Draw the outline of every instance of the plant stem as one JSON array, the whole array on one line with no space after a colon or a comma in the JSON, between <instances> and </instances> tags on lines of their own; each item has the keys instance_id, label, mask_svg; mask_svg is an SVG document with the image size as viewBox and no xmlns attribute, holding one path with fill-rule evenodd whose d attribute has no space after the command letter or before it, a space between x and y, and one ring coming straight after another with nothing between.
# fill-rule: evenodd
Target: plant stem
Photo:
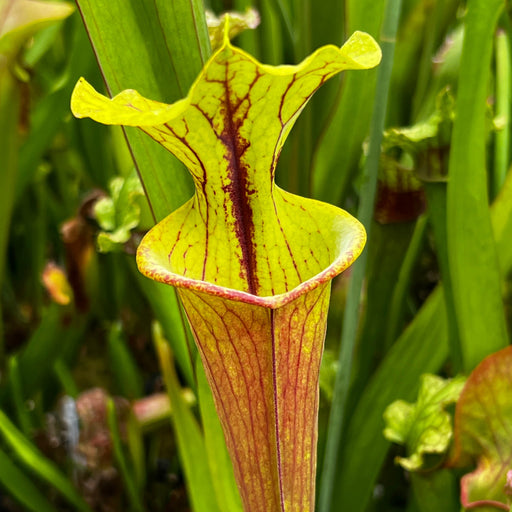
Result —
<instances>
[{"instance_id":1,"label":"plant stem","mask_svg":"<svg viewBox=\"0 0 512 512\"><path fill-rule=\"evenodd\" d=\"M463 363L463 352L461 344L453 298L453 289L448 256L447 224L446 219L447 188L445 183L440 182L436 183L425 183L424 186L429 207L429 221L432 227L434 239L445 297L445 306L447 319L448 337L450 349L450 359L452 370L455 373L462 371Z\"/></svg>"},{"instance_id":2,"label":"plant stem","mask_svg":"<svg viewBox=\"0 0 512 512\"><path fill-rule=\"evenodd\" d=\"M508 167L509 162L510 122L511 94L510 89L512 81L511 68L510 39L508 34L504 30L499 30L496 36L496 116L500 121L501 129L496 132L495 139L495 148L494 174L492 184L492 196L495 197L503 184Z\"/></svg>"},{"instance_id":3,"label":"plant stem","mask_svg":"<svg viewBox=\"0 0 512 512\"><path fill-rule=\"evenodd\" d=\"M113 454L118 466L127 493L129 497L131 506L129 509L141 512L145 509L138 491L133 472L133 468L129 467L128 463L123 450L120 431L114 402L112 398L108 398L107 405L107 420L111 438Z\"/></svg>"},{"instance_id":4,"label":"plant stem","mask_svg":"<svg viewBox=\"0 0 512 512\"><path fill-rule=\"evenodd\" d=\"M398 337L404 316L405 297L410 286L411 275L424 243L428 219L427 215L423 215L417 220L413 235L406 253L392 297L389 310L389 316L384 343L386 350L389 349L394 342Z\"/></svg>"},{"instance_id":5,"label":"plant stem","mask_svg":"<svg viewBox=\"0 0 512 512\"><path fill-rule=\"evenodd\" d=\"M338 455L343 435L344 418L349 388L353 354L356 338L360 297L366 266L367 252L365 249L353 268L353 273L350 281L342 331L342 342L339 357L339 364L334 389L334 396L329 421L326 445L326 453L322 470L322 477L319 496L319 512L329 512L333 510L332 505ZM358 216L370 235L370 228L374 208L382 135L385 124L387 101L395 47L395 40L401 8L402 0L390 0L387 5L380 40L383 55L381 64L378 71L375 100L371 126L369 148L364 170L364 183Z\"/></svg>"},{"instance_id":6,"label":"plant stem","mask_svg":"<svg viewBox=\"0 0 512 512\"><path fill-rule=\"evenodd\" d=\"M0 153L2 157L2 186L0 192L0 290L4 283L4 277L6 258L14 196L13 192L16 182L18 166L17 162L19 141L18 126L20 103L20 91L15 79L11 75L4 57L0 56L0 134ZM2 313L1 304L0 305L0 369L3 369L5 362Z\"/></svg>"},{"instance_id":7,"label":"plant stem","mask_svg":"<svg viewBox=\"0 0 512 512\"><path fill-rule=\"evenodd\" d=\"M450 280L452 287L454 311L458 326L464 371L469 372L486 356L508 345L508 336L501 290L501 275L489 211L486 166L487 160L486 137L488 133L486 118L488 87L490 76L495 27L505 4L504 0L471 0L468 5L465 21L465 34L461 58L456 105L456 112L451 141L447 190L447 245Z\"/></svg>"}]
</instances>

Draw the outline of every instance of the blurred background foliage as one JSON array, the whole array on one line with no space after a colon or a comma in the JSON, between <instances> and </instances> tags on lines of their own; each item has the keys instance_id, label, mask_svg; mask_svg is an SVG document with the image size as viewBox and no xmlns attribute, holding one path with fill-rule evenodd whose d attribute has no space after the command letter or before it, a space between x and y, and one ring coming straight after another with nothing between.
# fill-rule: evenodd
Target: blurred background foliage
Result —
<instances>
[{"instance_id":1,"label":"blurred background foliage","mask_svg":"<svg viewBox=\"0 0 512 512\"><path fill-rule=\"evenodd\" d=\"M129 87L152 99L171 102L184 96L210 52L202 1L80 0L75 4L29 0L0 0L0 511L49 511L64 510L241 511L240 503L209 390L174 290L139 276L133 254L144 231L191 196L191 182L179 163L140 133L73 119L68 106L72 89L80 75L112 94ZM284 189L342 206L363 219L370 235L364 262L335 280L321 381L318 487L321 511L427 511L428 490L411 482L393 460L397 450L382 436L384 409L395 399L413 400L424 372L448 376L469 372L487 355L507 345L511 319L512 187L510 176L510 20L508 3L496 0L323 0L210 0L205 6L215 12L256 8L261 21L258 28L241 33L234 42L267 64L297 63L322 44L340 44L355 30L365 30L381 42L385 55L380 69L349 74L333 79L316 94L293 129L278 164L277 181ZM445 492L436 510L460 510L458 492ZM361 275L362 290L349 288L350 275ZM453 491L457 484L452 474L446 486Z\"/></svg>"}]
</instances>

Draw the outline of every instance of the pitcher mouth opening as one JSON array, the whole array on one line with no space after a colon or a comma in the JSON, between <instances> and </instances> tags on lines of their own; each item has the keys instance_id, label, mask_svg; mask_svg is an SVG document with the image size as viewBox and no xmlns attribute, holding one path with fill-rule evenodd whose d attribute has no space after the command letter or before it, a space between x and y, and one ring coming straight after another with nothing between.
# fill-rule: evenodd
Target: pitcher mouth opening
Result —
<instances>
[{"instance_id":1,"label":"pitcher mouth opening","mask_svg":"<svg viewBox=\"0 0 512 512\"><path fill-rule=\"evenodd\" d=\"M137 251L137 265L142 274L155 281L174 286L180 289L184 289L219 297L234 301L255 305L270 309L276 309L289 303L298 297L328 282L348 268L359 256L365 244L366 236L364 230L358 234L354 234L353 239L343 241L349 249L341 249L338 257L328 266L316 274L286 292L273 295L257 295L233 288L223 286L207 281L188 277L172 272L168 267L158 260L148 241L142 241ZM151 237L151 230L146 236Z\"/></svg>"}]
</instances>

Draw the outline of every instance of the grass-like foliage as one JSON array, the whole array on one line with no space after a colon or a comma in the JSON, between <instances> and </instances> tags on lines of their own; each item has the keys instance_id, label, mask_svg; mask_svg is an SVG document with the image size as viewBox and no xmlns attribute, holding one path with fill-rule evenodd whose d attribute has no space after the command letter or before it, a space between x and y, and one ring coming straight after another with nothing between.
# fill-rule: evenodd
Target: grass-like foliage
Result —
<instances>
[{"instance_id":1,"label":"grass-like foliage","mask_svg":"<svg viewBox=\"0 0 512 512\"><path fill-rule=\"evenodd\" d=\"M227 2L222 0L78 0L74 3L39 0L0 0L0 509L5 511L304 512L440 512L512 510L511 358L512 180L510 172L511 17L506 0L265 0Z\"/></svg>"}]
</instances>

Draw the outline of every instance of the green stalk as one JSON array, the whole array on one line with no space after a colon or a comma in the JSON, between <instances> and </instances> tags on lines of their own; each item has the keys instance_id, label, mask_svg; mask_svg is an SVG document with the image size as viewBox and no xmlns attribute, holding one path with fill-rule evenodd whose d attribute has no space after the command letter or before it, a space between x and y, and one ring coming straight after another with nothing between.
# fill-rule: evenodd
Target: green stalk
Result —
<instances>
[{"instance_id":1,"label":"green stalk","mask_svg":"<svg viewBox=\"0 0 512 512\"><path fill-rule=\"evenodd\" d=\"M501 276L491 224L488 202L486 165L487 101L494 33L498 18L505 4L504 0L469 0L466 18L466 29L461 59L455 121L453 131L449 167L449 178L447 192L447 246L454 305L463 355L463 370L470 372L485 356L507 346L508 338L501 292Z\"/></svg>"},{"instance_id":2,"label":"green stalk","mask_svg":"<svg viewBox=\"0 0 512 512\"><path fill-rule=\"evenodd\" d=\"M2 157L2 186L0 190L0 289L3 284L4 271L14 195L13 191L16 183L19 139L18 126L20 95L19 87L9 69L6 57L0 55L0 134L0 153ZM0 367L3 368L4 362L4 347L2 313L0 304Z\"/></svg>"},{"instance_id":3,"label":"green stalk","mask_svg":"<svg viewBox=\"0 0 512 512\"><path fill-rule=\"evenodd\" d=\"M131 400L139 398L143 395L143 385L142 378L132 354L127 345L126 339L124 338L122 326L119 321L111 326L108 338L108 354L111 371L119 393L123 396Z\"/></svg>"},{"instance_id":4,"label":"green stalk","mask_svg":"<svg viewBox=\"0 0 512 512\"><path fill-rule=\"evenodd\" d=\"M8 364L10 379L9 379L12 403L13 403L18 423L24 435L28 438L30 438L32 431L32 425L29 412L27 408L23 393L22 376L21 377L17 356L12 356L9 360Z\"/></svg>"},{"instance_id":5,"label":"green stalk","mask_svg":"<svg viewBox=\"0 0 512 512\"><path fill-rule=\"evenodd\" d=\"M446 183L440 182L434 183L425 183L424 185L427 197L427 202L429 206L430 220L433 232L437 256L441 273L441 279L444 286L445 304L447 320L448 338L450 349L450 360L452 367L452 371L455 373L462 371L463 363L463 353L458 328L456 313L454 309L453 292L453 288L449 263L447 229L447 203L446 199L447 193L447 188Z\"/></svg>"},{"instance_id":6,"label":"green stalk","mask_svg":"<svg viewBox=\"0 0 512 512\"><path fill-rule=\"evenodd\" d=\"M221 510L229 512L242 512L242 506L239 493L236 484L233 471L233 467L227 450L225 446L224 435L214 404L213 397L201 362L198 358L196 366L197 386L198 397L205 442L205 446L208 456L208 461L216 497Z\"/></svg>"},{"instance_id":7,"label":"green stalk","mask_svg":"<svg viewBox=\"0 0 512 512\"><path fill-rule=\"evenodd\" d=\"M195 512L218 512L219 508L215 496L214 486L207 459L207 453L203 433L193 414L184 399L176 372L169 343L164 339L162 329L158 323L154 323L152 327L153 339L164 381L171 405L172 413L171 418L173 425L182 466L192 507Z\"/></svg>"},{"instance_id":8,"label":"green stalk","mask_svg":"<svg viewBox=\"0 0 512 512\"><path fill-rule=\"evenodd\" d=\"M0 451L0 482L9 495L25 507L25 509L34 512L57 512L57 510L47 499L41 492L38 487L33 481L33 479L24 473L18 466L14 464L9 456L4 451Z\"/></svg>"},{"instance_id":9,"label":"green stalk","mask_svg":"<svg viewBox=\"0 0 512 512\"><path fill-rule=\"evenodd\" d=\"M294 46L297 38L297 35L293 28L293 25L291 19L291 15L289 2L284 3L284 0L272 0L272 4L274 4L275 8L279 15L281 27L281 31L283 39L283 45L287 44L293 46Z\"/></svg>"},{"instance_id":10,"label":"green stalk","mask_svg":"<svg viewBox=\"0 0 512 512\"><path fill-rule=\"evenodd\" d=\"M131 409L126 426L128 450L133 470L133 477L138 494L139 495L143 494L146 481L146 455L141 425Z\"/></svg>"},{"instance_id":11,"label":"green stalk","mask_svg":"<svg viewBox=\"0 0 512 512\"><path fill-rule=\"evenodd\" d=\"M59 492L73 507L73 509L82 512L91 512L91 509L71 482L54 462L44 456L34 444L29 441L19 429L15 426L4 412L0 409L0 432L4 442L12 451L18 460L39 479L43 481L53 489Z\"/></svg>"},{"instance_id":12,"label":"green stalk","mask_svg":"<svg viewBox=\"0 0 512 512\"><path fill-rule=\"evenodd\" d=\"M442 40L443 35L447 32L449 25L456 16L456 11L459 7L460 2L457 0L434 0L434 4L426 22L424 40L421 49L421 55L416 83L416 88L412 100L412 120L420 120L419 115L421 112L425 112L425 100L428 96L431 87L433 63L432 59Z\"/></svg>"},{"instance_id":13,"label":"green stalk","mask_svg":"<svg viewBox=\"0 0 512 512\"><path fill-rule=\"evenodd\" d=\"M113 452L128 496L130 500L130 510L134 510L138 512L142 512L144 508L135 480L132 468L128 464L122 445L118 421L116 415L116 411L114 402L112 398L108 398L107 405L107 419L111 437Z\"/></svg>"},{"instance_id":14,"label":"green stalk","mask_svg":"<svg viewBox=\"0 0 512 512\"><path fill-rule=\"evenodd\" d=\"M422 102L428 90L428 86L432 71L432 56L434 55L437 36L438 25L443 1L439 0L435 0L432 8L425 25L425 34L422 42L422 46L415 91L412 100L412 119L416 119Z\"/></svg>"},{"instance_id":15,"label":"green stalk","mask_svg":"<svg viewBox=\"0 0 512 512\"><path fill-rule=\"evenodd\" d=\"M411 274L417 261L424 244L428 218L426 214L417 219L417 221L409 246L399 273L398 280L394 289L389 310L389 319L387 325L384 343L385 350L389 349L397 338L401 328L404 316L405 297L410 285Z\"/></svg>"},{"instance_id":16,"label":"green stalk","mask_svg":"<svg viewBox=\"0 0 512 512\"><path fill-rule=\"evenodd\" d=\"M376 70L369 70L356 73L347 73L343 78L341 93L325 130L316 144L313 161L313 194L315 198L338 205L346 195L350 182L358 168L362 144L368 132L375 89ZM362 30L377 38L380 28L386 2L382 0L346 0L345 4L347 36L356 30Z\"/></svg>"},{"instance_id":17,"label":"green stalk","mask_svg":"<svg viewBox=\"0 0 512 512\"><path fill-rule=\"evenodd\" d=\"M64 393L74 399L78 398L79 391L72 374L64 360L60 358L55 361L53 366L53 370L59 382Z\"/></svg>"},{"instance_id":18,"label":"green stalk","mask_svg":"<svg viewBox=\"0 0 512 512\"><path fill-rule=\"evenodd\" d=\"M153 282L148 279L139 272L135 265L135 262L130 262L130 268L136 276L137 282L148 301L155 317L162 326L167 337L172 340L172 347L175 359L187 383L191 388L195 388L195 375L193 366L193 362L196 357L197 351L184 317L177 294L175 289L167 285Z\"/></svg>"},{"instance_id":19,"label":"green stalk","mask_svg":"<svg viewBox=\"0 0 512 512\"><path fill-rule=\"evenodd\" d=\"M291 180L292 188L289 190L304 196L310 195L310 176L312 156L312 147L314 135L312 129L313 121L311 108L306 107L297 123L294 150L294 166L292 167L294 175ZM295 42L295 61L301 60L311 52L311 11L312 7L309 0L301 0L298 4L297 20L298 36Z\"/></svg>"},{"instance_id":20,"label":"green stalk","mask_svg":"<svg viewBox=\"0 0 512 512\"><path fill-rule=\"evenodd\" d=\"M263 61L270 64L277 65L283 61L283 44L281 36L281 32L280 17L278 12L274 3L268 0L262 0L259 7L262 21L260 28L260 50Z\"/></svg>"},{"instance_id":21,"label":"green stalk","mask_svg":"<svg viewBox=\"0 0 512 512\"><path fill-rule=\"evenodd\" d=\"M358 324L358 315L361 291L366 268L367 251L364 251L354 266L348 292L346 309L344 315L338 371L336 377L333 401L329 421L326 445L326 453L322 470L322 477L319 496L319 512L330 512L333 508L333 493L336 477L337 462L343 432L353 356ZM390 0L387 5L380 40L382 51L382 61L378 71L375 100L371 126L369 148L364 170L364 184L358 214L358 218L366 228L370 237L370 228L373 215L380 155L380 150L386 115L388 95L395 48L395 40L401 9L402 0Z\"/></svg>"},{"instance_id":22,"label":"green stalk","mask_svg":"<svg viewBox=\"0 0 512 512\"><path fill-rule=\"evenodd\" d=\"M383 343L386 330L390 317L390 299L396 286L415 227L412 222L402 222L383 224L372 220L371 229L372 235L367 247L368 257L365 279L367 283L365 291L364 320L359 331L357 343L357 350L354 356L352 371L353 375L350 386L349 400L346 407L346 415L353 409L373 372L384 356L389 347ZM405 283L405 289L408 290L408 283Z\"/></svg>"},{"instance_id":23,"label":"green stalk","mask_svg":"<svg viewBox=\"0 0 512 512\"><path fill-rule=\"evenodd\" d=\"M495 197L503 184L509 163L510 127L511 92L512 82L510 40L509 36L504 30L499 30L496 36L496 115L502 126L495 136L495 143L494 174L492 184L492 196Z\"/></svg>"}]
</instances>

